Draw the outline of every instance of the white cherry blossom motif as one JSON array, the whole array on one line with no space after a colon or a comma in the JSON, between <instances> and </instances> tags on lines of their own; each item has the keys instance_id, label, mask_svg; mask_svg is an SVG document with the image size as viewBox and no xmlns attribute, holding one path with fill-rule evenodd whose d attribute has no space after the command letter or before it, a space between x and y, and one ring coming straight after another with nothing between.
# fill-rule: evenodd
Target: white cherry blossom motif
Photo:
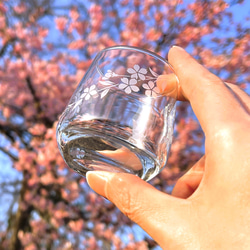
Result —
<instances>
[{"instance_id":1,"label":"white cherry blossom motif","mask_svg":"<svg viewBox=\"0 0 250 250\"><path fill-rule=\"evenodd\" d=\"M111 70L107 70L105 74L101 78L98 83L98 85L94 85L84 88L80 95L76 97L75 102L72 103L76 112L80 112L80 106L84 100L88 101L92 98L98 98L103 99L109 92L113 88L118 88L123 91L127 94L131 94L133 92L139 92L143 93L147 96L154 98L156 98L160 95L159 90L156 86L156 79L158 78L158 74L150 68L142 68L137 64L132 67L127 69L127 74L124 75L118 74ZM92 83L90 81L86 83L87 86Z\"/></svg>"},{"instance_id":2,"label":"white cherry blossom motif","mask_svg":"<svg viewBox=\"0 0 250 250\"><path fill-rule=\"evenodd\" d=\"M152 81L147 82L149 83L145 83L141 86L145 89L146 89L145 94L147 96L156 98L158 96L159 92L159 90L157 86L154 85L156 84Z\"/></svg>"},{"instance_id":3,"label":"white cherry blossom motif","mask_svg":"<svg viewBox=\"0 0 250 250\"><path fill-rule=\"evenodd\" d=\"M110 70L107 70L107 72L103 78L104 80L107 79L111 78L112 77L118 76L116 73Z\"/></svg>"},{"instance_id":4,"label":"white cherry blossom motif","mask_svg":"<svg viewBox=\"0 0 250 250\"><path fill-rule=\"evenodd\" d=\"M134 67L133 68L129 68L128 67L127 72L131 74L131 78L139 79L144 80L146 79L145 75L147 74L147 70L144 68L140 68L140 66L138 65L134 65Z\"/></svg>"},{"instance_id":5,"label":"white cherry blossom motif","mask_svg":"<svg viewBox=\"0 0 250 250\"><path fill-rule=\"evenodd\" d=\"M96 98L97 96L98 98L98 93L96 89L96 85L92 85L92 86L85 88L81 96L81 98L85 98L83 99L88 100L92 97Z\"/></svg>"},{"instance_id":6,"label":"white cherry blossom motif","mask_svg":"<svg viewBox=\"0 0 250 250\"><path fill-rule=\"evenodd\" d=\"M133 91L134 92L138 92L140 90L138 86L136 86L137 82L137 81L138 80L134 79L123 78L121 79L122 83L120 83L118 87L120 88L118 89L122 89L126 92L125 93L129 94Z\"/></svg>"}]
</instances>

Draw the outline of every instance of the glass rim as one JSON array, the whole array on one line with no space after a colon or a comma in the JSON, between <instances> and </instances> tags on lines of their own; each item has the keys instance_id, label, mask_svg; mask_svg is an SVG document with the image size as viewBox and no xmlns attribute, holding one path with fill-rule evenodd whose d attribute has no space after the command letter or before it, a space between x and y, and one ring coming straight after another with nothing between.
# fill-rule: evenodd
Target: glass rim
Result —
<instances>
[{"instance_id":1,"label":"glass rim","mask_svg":"<svg viewBox=\"0 0 250 250\"><path fill-rule=\"evenodd\" d=\"M157 54L156 53L146 49L138 47L126 45L117 45L113 46L107 47L101 50L98 54L100 53L100 54L107 51L112 50L133 50L138 52L145 53L155 58L156 58L161 61L165 64L167 64L173 72L175 75L175 72L172 65L165 59L161 56Z\"/></svg>"}]
</instances>

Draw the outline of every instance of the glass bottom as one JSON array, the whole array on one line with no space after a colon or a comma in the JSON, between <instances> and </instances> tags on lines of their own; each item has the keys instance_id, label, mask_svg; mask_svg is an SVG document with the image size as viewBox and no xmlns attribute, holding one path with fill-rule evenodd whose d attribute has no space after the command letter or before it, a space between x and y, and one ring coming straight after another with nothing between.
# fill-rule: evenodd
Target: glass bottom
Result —
<instances>
[{"instance_id":1,"label":"glass bottom","mask_svg":"<svg viewBox=\"0 0 250 250\"><path fill-rule=\"evenodd\" d=\"M130 173L138 176L144 180L148 181L158 174L160 170L160 167L155 158L146 151L137 147L131 143L120 138L118 134L104 132L97 129L93 129L93 121L90 128L70 126L61 131L60 136L61 149L63 157L68 166L73 169L81 175L85 176L87 171L100 170L115 172L119 172Z\"/></svg>"}]
</instances>

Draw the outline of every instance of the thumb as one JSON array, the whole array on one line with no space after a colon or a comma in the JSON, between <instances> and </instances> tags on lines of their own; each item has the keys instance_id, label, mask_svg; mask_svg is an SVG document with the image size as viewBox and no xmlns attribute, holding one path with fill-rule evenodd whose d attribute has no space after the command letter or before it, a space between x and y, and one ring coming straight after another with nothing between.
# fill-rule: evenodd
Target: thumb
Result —
<instances>
[{"instance_id":1,"label":"thumb","mask_svg":"<svg viewBox=\"0 0 250 250\"><path fill-rule=\"evenodd\" d=\"M123 213L140 226L164 249L168 246L175 244L177 242L179 246L181 238L187 240L192 245L192 231L186 218L191 218L187 213L190 213L191 209L187 208L190 206L190 201L173 197L159 191L149 184L138 177L127 173L116 173L100 171L89 171L87 174L87 181L90 187L95 191L108 199L116 205ZM176 238L176 242L172 239Z\"/></svg>"}]
</instances>

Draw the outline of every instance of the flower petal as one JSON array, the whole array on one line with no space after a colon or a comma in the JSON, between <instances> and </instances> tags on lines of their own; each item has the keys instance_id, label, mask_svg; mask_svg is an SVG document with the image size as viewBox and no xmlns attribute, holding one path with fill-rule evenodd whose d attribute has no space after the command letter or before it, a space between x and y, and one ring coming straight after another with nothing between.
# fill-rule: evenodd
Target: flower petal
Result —
<instances>
[{"instance_id":1,"label":"flower petal","mask_svg":"<svg viewBox=\"0 0 250 250\"><path fill-rule=\"evenodd\" d=\"M145 80L146 76L145 78L145 75L138 73L138 75L141 80Z\"/></svg>"},{"instance_id":2,"label":"flower petal","mask_svg":"<svg viewBox=\"0 0 250 250\"><path fill-rule=\"evenodd\" d=\"M139 71L139 73L143 74L147 74L147 70L145 68L141 68Z\"/></svg>"},{"instance_id":3,"label":"flower petal","mask_svg":"<svg viewBox=\"0 0 250 250\"><path fill-rule=\"evenodd\" d=\"M91 96L90 94L87 94L85 98L85 100L89 100Z\"/></svg>"},{"instance_id":4,"label":"flower petal","mask_svg":"<svg viewBox=\"0 0 250 250\"><path fill-rule=\"evenodd\" d=\"M155 87L155 83L153 81L149 81L148 84L151 90L152 89Z\"/></svg>"},{"instance_id":5,"label":"flower petal","mask_svg":"<svg viewBox=\"0 0 250 250\"><path fill-rule=\"evenodd\" d=\"M129 87L128 86L125 90L126 93L129 94L131 93L131 88Z\"/></svg>"},{"instance_id":6,"label":"flower petal","mask_svg":"<svg viewBox=\"0 0 250 250\"><path fill-rule=\"evenodd\" d=\"M135 72L138 72L140 68L140 66L136 64L136 66L135 64L133 68L137 71Z\"/></svg>"},{"instance_id":7,"label":"flower petal","mask_svg":"<svg viewBox=\"0 0 250 250\"><path fill-rule=\"evenodd\" d=\"M84 89L84 93L88 93L89 92L89 88L88 87Z\"/></svg>"},{"instance_id":8,"label":"flower petal","mask_svg":"<svg viewBox=\"0 0 250 250\"><path fill-rule=\"evenodd\" d=\"M96 90L92 90L88 93L93 96L97 94L98 94Z\"/></svg>"},{"instance_id":9,"label":"flower petal","mask_svg":"<svg viewBox=\"0 0 250 250\"><path fill-rule=\"evenodd\" d=\"M160 89L157 87L156 86L153 90L156 94L160 94Z\"/></svg>"},{"instance_id":10,"label":"flower petal","mask_svg":"<svg viewBox=\"0 0 250 250\"><path fill-rule=\"evenodd\" d=\"M137 81L136 79L132 79L129 81L129 85L134 85L138 82Z\"/></svg>"},{"instance_id":11,"label":"flower petal","mask_svg":"<svg viewBox=\"0 0 250 250\"><path fill-rule=\"evenodd\" d=\"M145 89L149 89L151 88L147 85L149 84L144 84L146 83L142 84L142 87Z\"/></svg>"},{"instance_id":12,"label":"flower petal","mask_svg":"<svg viewBox=\"0 0 250 250\"><path fill-rule=\"evenodd\" d=\"M133 74L137 72L133 69L131 68L128 68L127 71L128 73Z\"/></svg>"},{"instance_id":13,"label":"flower petal","mask_svg":"<svg viewBox=\"0 0 250 250\"><path fill-rule=\"evenodd\" d=\"M138 74L136 73L134 74L133 75L132 73L131 78L137 79L138 78Z\"/></svg>"},{"instance_id":14,"label":"flower petal","mask_svg":"<svg viewBox=\"0 0 250 250\"><path fill-rule=\"evenodd\" d=\"M131 86L131 88L134 92L138 92L140 90L139 87L135 86Z\"/></svg>"},{"instance_id":15,"label":"flower petal","mask_svg":"<svg viewBox=\"0 0 250 250\"><path fill-rule=\"evenodd\" d=\"M146 90L145 93L145 95L151 97L152 95L152 91L150 90Z\"/></svg>"},{"instance_id":16,"label":"flower petal","mask_svg":"<svg viewBox=\"0 0 250 250\"><path fill-rule=\"evenodd\" d=\"M124 88L128 87L128 85L123 83L122 83L118 85L118 88L121 89L126 89Z\"/></svg>"},{"instance_id":17,"label":"flower petal","mask_svg":"<svg viewBox=\"0 0 250 250\"><path fill-rule=\"evenodd\" d=\"M128 78L120 78L122 79L120 80L126 84L128 84L129 81Z\"/></svg>"},{"instance_id":18,"label":"flower petal","mask_svg":"<svg viewBox=\"0 0 250 250\"><path fill-rule=\"evenodd\" d=\"M152 97L156 98L158 96L157 93L156 94L153 90L152 93Z\"/></svg>"},{"instance_id":19,"label":"flower petal","mask_svg":"<svg viewBox=\"0 0 250 250\"><path fill-rule=\"evenodd\" d=\"M88 92L90 92L96 88L96 87L97 86L94 85L90 86L90 91Z\"/></svg>"}]
</instances>

